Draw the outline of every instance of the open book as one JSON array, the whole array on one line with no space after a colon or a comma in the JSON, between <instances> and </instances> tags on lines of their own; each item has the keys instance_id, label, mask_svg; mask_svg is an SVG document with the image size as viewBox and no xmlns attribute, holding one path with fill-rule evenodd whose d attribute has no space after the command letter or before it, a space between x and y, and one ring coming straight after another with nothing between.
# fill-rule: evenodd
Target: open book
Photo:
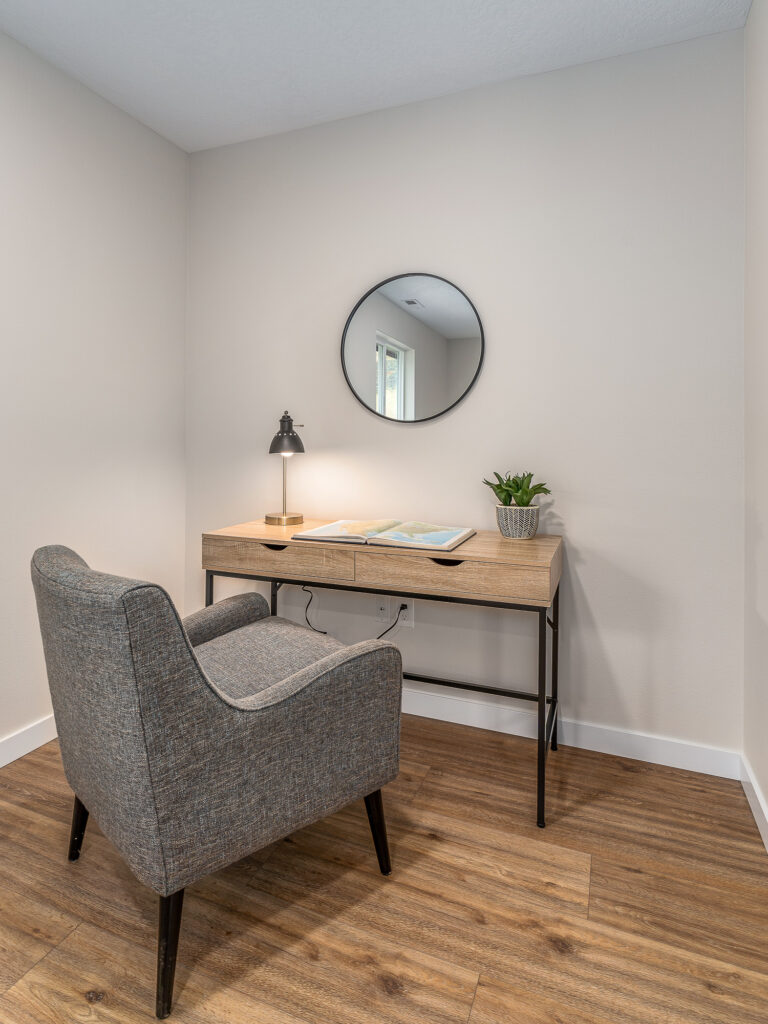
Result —
<instances>
[{"instance_id":1,"label":"open book","mask_svg":"<svg viewBox=\"0 0 768 1024\"><path fill-rule=\"evenodd\" d=\"M292 539L314 540L407 547L450 551L474 534L475 530L471 528L435 525L416 521L378 520L340 520L329 524L293 534Z\"/></svg>"}]
</instances>

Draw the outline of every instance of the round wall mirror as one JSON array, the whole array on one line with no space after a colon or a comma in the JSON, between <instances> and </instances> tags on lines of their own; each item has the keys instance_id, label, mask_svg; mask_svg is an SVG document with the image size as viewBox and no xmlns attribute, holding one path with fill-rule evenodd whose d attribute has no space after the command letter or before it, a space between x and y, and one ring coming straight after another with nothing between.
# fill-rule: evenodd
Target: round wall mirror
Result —
<instances>
[{"instance_id":1,"label":"round wall mirror","mask_svg":"<svg viewBox=\"0 0 768 1024\"><path fill-rule=\"evenodd\" d=\"M393 277L371 288L356 304L345 325L341 349L342 365L347 382L357 399L372 412L387 419L408 422L429 420L448 411L468 393L478 376L484 358L484 337L481 322L474 305L460 289L443 278L429 274L406 274Z\"/></svg>"}]
</instances>

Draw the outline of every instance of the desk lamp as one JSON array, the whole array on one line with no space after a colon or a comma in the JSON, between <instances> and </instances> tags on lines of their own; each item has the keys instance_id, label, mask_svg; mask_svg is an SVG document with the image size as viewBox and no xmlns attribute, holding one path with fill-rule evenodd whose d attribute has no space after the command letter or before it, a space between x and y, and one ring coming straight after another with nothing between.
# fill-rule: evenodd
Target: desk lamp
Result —
<instances>
[{"instance_id":1,"label":"desk lamp","mask_svg":"<svg viewBox=\"0 0 768 1024\"><path fill-rule=\"evenodd\" d=\"M287 482L287 463L289 458L296 453L304 453L304 447L299 435L293 430L293 420L286 409L280 420L280 428L272 440L269 449L269 454L278 454L282 456L283 479L283 504L282 513L274 513L266 514L264 518L265 523L269 525L289 526L301 524L303 520L303 514L297 513L287 513L286 508Z\"/></svg>"}]
</instances>

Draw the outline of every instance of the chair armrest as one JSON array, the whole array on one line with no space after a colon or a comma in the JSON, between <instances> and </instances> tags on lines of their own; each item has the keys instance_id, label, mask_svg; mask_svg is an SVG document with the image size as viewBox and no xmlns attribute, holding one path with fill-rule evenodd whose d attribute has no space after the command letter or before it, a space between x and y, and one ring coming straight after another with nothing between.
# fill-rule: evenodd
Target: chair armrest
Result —
<instances>
[{"instance_id":1,"label":"chair armrest","mask_svg":"<svg viewBox=\"0 0 768 1024\"><path fill-rule=\"evenodd\" d=\"M399 649L390 642L381 640L367 640L338 650L275 684L248 697L235 700L221 695L226 702L242 711L258 711L273 707L299 695L305 689L315 684L325 689L336 673L345 680L349 698L361 697L363 705L370 698L372 689L388 686L396 690L399 705L402 677L402 662Z\"/></svg>"},{"instance_id":2,"label":"chair armrest","mask_svg":"<svg viewBox=\"0 0 768 1024\"><path fill-rule=\"evenodd\" d=\"M254 593L244 593L227 598L185 617L182 622L192 646L196 647L210 640L269 616L270 612L267 602L262 595Z\"/></svg>"}]
</instances>

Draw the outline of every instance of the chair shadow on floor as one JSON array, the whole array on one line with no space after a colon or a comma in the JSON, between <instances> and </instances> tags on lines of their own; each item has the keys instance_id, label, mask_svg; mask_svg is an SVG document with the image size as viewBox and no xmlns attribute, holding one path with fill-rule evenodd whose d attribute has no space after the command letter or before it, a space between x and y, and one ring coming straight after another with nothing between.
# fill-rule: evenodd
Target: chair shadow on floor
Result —
<instances>
[{"instance_id":1,"label":"chair shadow on floor","mask_svg":"<svg viewBox=\"0 0 768 1024\"><path fill-rule=\"evenodd\" d=\"M197 970L204 974L213 986L260 988L260 976L266 993L271 993L280 973L288 967L301 974L315 975L327 965L324 946L355 941L354 927L349 924L359 904L382 905L400 875L425 856L400 842L400 828L389 823L392 875L381 876L361 801L335 815L308 827L190 887L185 932L181 939L176 987L180 998L188 1003L190 979L198 984Z\"/></svg>"}]
</instances>

